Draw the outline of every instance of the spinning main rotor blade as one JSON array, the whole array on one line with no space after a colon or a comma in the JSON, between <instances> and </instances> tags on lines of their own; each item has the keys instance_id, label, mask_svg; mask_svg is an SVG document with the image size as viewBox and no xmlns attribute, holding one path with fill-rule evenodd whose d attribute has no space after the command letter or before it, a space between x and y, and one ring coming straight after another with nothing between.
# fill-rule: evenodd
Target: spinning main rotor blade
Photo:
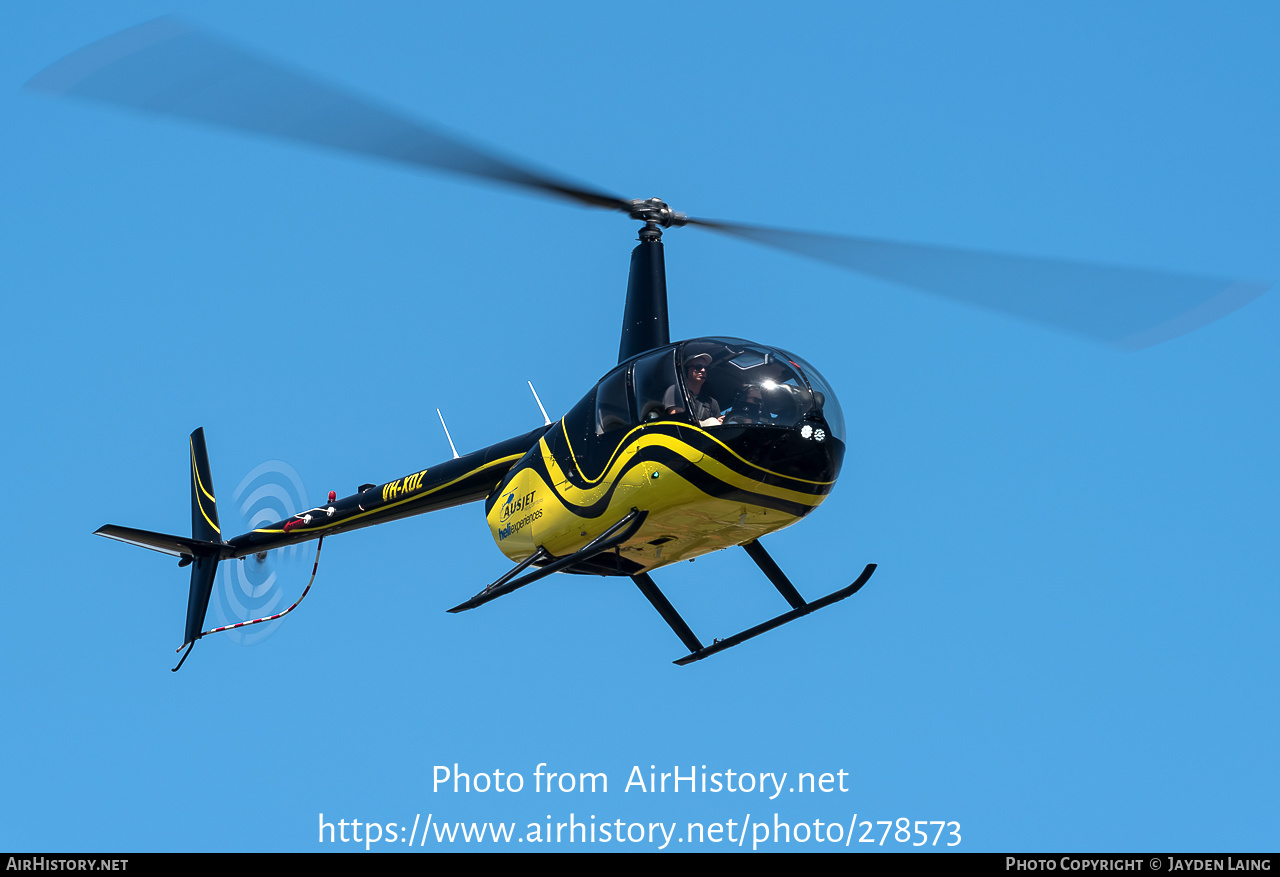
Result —
<instances>
[{"instance_id":1,"label":"spinning main rotor blade","mask_svg":"<svg viewBox=\"0 0 1280 877\"><path fill-rule=\"evenodd\" d=\"M1245 305L1266 291L1269 284L1062 260L971 251L928 245L783 230L708 220L687 219L687 223L795 253L912 288L1079 334L1125 349L1136 350L1157 344L1201 327Z\"/></svg>"},{"instance_id":2,"label":"spinning main rotor blade","mask_svg":"<svg viewBox=\"0 0 1280 877\"><path fill-rule=\"evenodd\" d=\"M631 202L512 164L343 90L256 56L217 37L171 19L158 19L116 34L77 51L46 68L27 83L28 88L49 93L87 98L159 114L309 143L405 164L455 172L538 190L592 206L628 210Z\"/></svg>"},{"instance_id":3,"label":"spinning main rotor blade","mask_svg":"<svg viewBox=\"0 0 1280 877\"><path fill-rule=\"evenodd\" d=\"M108 37L56 62L27 83L34 90L98 100L160 114L318 145L413 166L448 171L519 186L666 225L694 225L838 265L843 268L1090 337L1128 350L1146 347L1192 331L1246 304L1269 287L1265 284L1059 260L959 250L944 247L792 231L685 217L658 201L630 201L514 164L305 74L279 66L219 38L170 19L159 19Z\"/></svg>"}]
</instances>

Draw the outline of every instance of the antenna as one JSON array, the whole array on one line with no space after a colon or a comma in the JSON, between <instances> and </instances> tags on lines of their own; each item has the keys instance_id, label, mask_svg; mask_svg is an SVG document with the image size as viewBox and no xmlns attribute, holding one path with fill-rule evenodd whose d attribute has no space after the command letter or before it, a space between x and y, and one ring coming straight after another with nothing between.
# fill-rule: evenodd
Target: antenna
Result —
<instances>
[{"instance_id":1,"label":"antenna","mask_svg":"<svg viewBox=\"0 0 1280 877\"><path fill-rule=\"evenodd\" d=\"M459 457L444 420L439 408L437 408L437 413L452 451L454 460L459 458Z\"/></svg>"},{"instance_id":2,"label":"antenna","mask_svg":"<svg viewBox=\"0 0 1280 877\"><path fill-rule=\"evenodd\" d=\"M541 402L531 382L532 381L527 381L529 387L543 415L545 425L550 426L551 422L544 407Z\"/></svg>"}]
</instances>

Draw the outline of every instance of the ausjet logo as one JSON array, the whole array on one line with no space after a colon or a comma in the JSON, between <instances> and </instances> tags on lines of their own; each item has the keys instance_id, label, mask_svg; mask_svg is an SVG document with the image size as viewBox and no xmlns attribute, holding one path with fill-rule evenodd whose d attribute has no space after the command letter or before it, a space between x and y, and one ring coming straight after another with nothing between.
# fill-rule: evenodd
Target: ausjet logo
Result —
<instances>
[{"instance_id":1,"label":"ausjet logo","mask_svg":"<svg viewBox=\"0 0 1280 877\"><path fill-rule=\"evenodd\" d=\"M503 540L524 528L541 517L543 513L542 509L537 509L517 520L513 520L505 526L499 528L497 532L499 540Z\"/></svg>"},{"instance_id":2,"label":"ausjet logo","mask_svg":"<svg viewBox=\"0 0 1280 877\"><path fill-rule=\"evenodd\" d=\"M500 514L500 521L505 521L513 515L530 508L533 504L533 500L536 490L532 490L526 494L518 497L515 491L513 491L507 495L503 502Z\"/></svg>"}]
</instances>

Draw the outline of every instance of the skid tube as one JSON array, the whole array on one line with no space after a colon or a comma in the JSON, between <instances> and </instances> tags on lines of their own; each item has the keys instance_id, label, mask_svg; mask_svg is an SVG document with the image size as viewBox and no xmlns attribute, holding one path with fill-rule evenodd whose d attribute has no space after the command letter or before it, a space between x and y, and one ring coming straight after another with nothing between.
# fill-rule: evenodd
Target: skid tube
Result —
<instances>
[{"instance_id":1,"label":"skid tube","mask_svg":"<svg viewBox=\"0 0 1280 877\"><path fill-rule=\"evenodd\" d=\"M853 595L867 582L878 566L873 563L867 565L857 579L848 586L811 602L806 602L757 540L742 546L792 607L790 611L727 638L715 640L709 647L703 645L647 574L631 576L641 591L690 651L688 655L672 662L681 666L701 660L803 616L809 614Z\"/></svg>"}]
</instances>

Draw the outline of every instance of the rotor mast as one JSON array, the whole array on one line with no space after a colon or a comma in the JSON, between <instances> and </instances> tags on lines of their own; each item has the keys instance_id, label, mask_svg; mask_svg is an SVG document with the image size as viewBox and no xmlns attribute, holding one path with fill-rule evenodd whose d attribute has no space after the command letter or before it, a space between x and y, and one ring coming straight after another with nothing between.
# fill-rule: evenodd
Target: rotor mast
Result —
<instances>
[{"instance_id":1,"label":"rotor mast","mask_svg":"<svg viewBox=\"0 0 1280 877\"><path fill-rule=\"evenodd\" d=\"M671 210L666 203L657 198L631 201L630 217L646 223L639 231L639 244L632 250L618 361L622 363L648 350L666 346L670 341L664 254L661 240L662 229L686 224L688 216Z\"/></svg>"}]
</instances>

